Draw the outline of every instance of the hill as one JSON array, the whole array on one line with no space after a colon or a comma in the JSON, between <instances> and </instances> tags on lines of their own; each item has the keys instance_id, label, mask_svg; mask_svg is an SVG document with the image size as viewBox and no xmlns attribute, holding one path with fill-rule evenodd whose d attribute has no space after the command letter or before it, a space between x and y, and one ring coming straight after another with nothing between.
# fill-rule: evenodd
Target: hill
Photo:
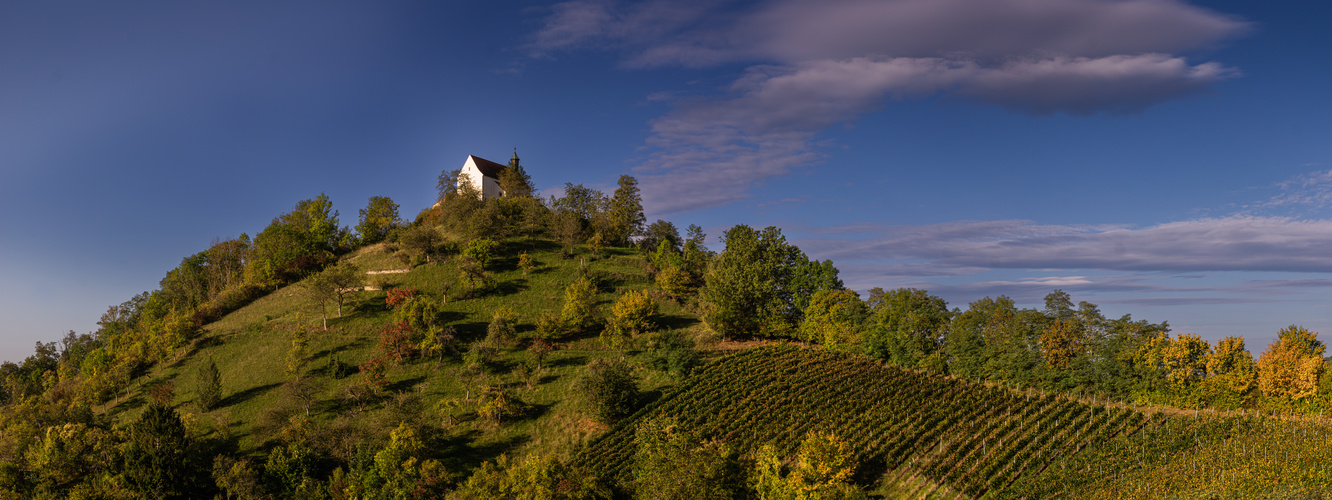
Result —
<instances>
[{"instance_id":1,"label":"hill","mask_svg":"<svg viewBox=\"0 0 1332 500\"><path fill-rule=\"evenodd\" d=\"M832 262L811 260L773 228L732 227L722 253L709 252L697 226L683 239L667 221L630 231L634 210L610 210L617 200L632 207L631 181L613 199L577 185L551 203L528 197L487 199L452 192L412 224L400 223L390 199L371 200L384 215L353 239L325 197L303 201L257 236L218 242L168 273L160 289L109 309L98 332L44 345L22 365L6 364L0 427L0 498L234 497L239 498L603 498L901 498L1120 498L1327 495L1331 488L1329 427L1321 412L1332 395L1316 334L1292 325L1257 363L1237 338L1210 345L1191 335L1170 336L1164 323L1104 318L1094 305L1051 292L1044 311L1018 308L1006 297L976 301L962 312L919 289L871 290L867 300L844 287Z\"/></svg>"}]
</instances>

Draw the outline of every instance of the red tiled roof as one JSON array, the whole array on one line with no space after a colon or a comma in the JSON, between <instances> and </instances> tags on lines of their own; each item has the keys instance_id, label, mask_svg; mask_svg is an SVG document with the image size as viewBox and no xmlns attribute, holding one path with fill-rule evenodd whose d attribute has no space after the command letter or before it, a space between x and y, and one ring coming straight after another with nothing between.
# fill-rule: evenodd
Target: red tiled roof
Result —
<instances>
[{"instance_id":1,"label":"red tiled roof","mask_svg":"<svg viewBox=\"0 0 1332 500\"><path fill-rule=\"evenodd\" d=\"M473 159L476 166L485 177L489 177L497 179L501 171L506 168L506 165L499 164L473 155L468 156Z\"/></svg>"}]
</instances>

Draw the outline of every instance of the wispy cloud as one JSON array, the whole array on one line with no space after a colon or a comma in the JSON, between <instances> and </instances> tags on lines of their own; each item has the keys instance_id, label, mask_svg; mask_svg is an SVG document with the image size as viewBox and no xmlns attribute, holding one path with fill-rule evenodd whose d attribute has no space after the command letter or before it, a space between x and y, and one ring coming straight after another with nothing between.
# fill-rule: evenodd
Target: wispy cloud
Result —
<instances>
[{"instance_id":1,"label":"wispy cloud","mask_svg":"<svg viewBox=\"0 0 1332 500\"><path fill-rule=\"evenodd\" d=\"M1263 206L1268 207L1300 207L1318 209L1323 209L1332 206L1332 170L1320 170L1300 175L1277 184L1277 186L1282 192L1266 202Z\"/></svg>"},{"instance_id":2,"label":"wispy cloud","mask_svg":"<svg viewBox=\"0 0 1332 500\"><path fill-rule=\"evenodd\" d=\"M1332 272L1332 220L1299 220L1290 218L1237 216L1173 222L1143 228L1042 225L1024 221L968 221L918 226L882 226L870 233L864 225L856 237L811 240L803 244L822 257L837 260L925 260L937 265L994 269L1090 269L1120 271L1184 272L1191 271L1251 271Z\"/></svg>"},{"instance_id":3,"label":"wispy cloud","mask_svg":"<svg viewBox=\"0 0 1332 500\"><path fill-rule=\"evenodd\" d=\"M645 203L653 212L664 213L721 205L743 198L758 182L819 162L817 133L879 107L884 99L946 94L1032 114L1130 114L1162 102L1195 93L1240 72L1215 62L1192 64L1178 52L1211 46L1248 31L1247 22L1174 0L1133 0L1110 2L1091 0L904 0L774 1L743 8L727 2L615 2L607 0L578 0L555 5L527 48L536 57L551 57L563 51L594 48L621 51L628 67L678 66L697 67L733 63L750 64L738 80L714 97L680 101L672 112L652 122L649 158L641 167Z\"/></svg>"}]
</instances>

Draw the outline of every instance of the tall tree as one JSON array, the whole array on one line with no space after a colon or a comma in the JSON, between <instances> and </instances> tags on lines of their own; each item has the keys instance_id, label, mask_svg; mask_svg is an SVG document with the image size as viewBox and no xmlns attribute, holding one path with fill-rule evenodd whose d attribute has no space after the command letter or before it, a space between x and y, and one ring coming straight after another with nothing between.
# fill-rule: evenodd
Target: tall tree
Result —
<instances>
[{"instance_id":1,"label":"tall tree","mask_svg":"<svg viewBox=\"0 0 1332 500\"><path fill-rule=\"evenodd\" d=\"M202 493L196 489L199 472L197 448L192 437L175 410L163 404L149 404L139 419L128 427L122 455L122 475L127 486L145 498L185 498Z\"/></svg>"},{"instance_id":2,"label":"tall tree","mask_svg":"<svg viewBox=\"0 0 1332 500\"><path fill-rule=\"evenodd\" d=\"M740 336L793 337L802 318L804 302L818 290L843 288L831 263L810 262L799 248L788 244L777 227L768 227L760 232L744 225L737 225L724 234L726 249L713 260L707 273L705 286L701 294L705 305L704 321L714 331L728 337Z\"/></svg>"},{"instance_id":3,"label":"tall tree","mask_svg":"<svg viewBox=\"0 0 1332 500\"><path fill-rule=\"evenodd\" d=\"M362 244L372 244L383 240L391 229L400 225L402 221L399 215L399 205L393 202L390 197L374 196L369 199L367 207L359 210L359 223L356 228Z\"/></svg>"},{"instance_id":4,"label":"tall tree","mask_svg":"<svg viewBox=\"0 0 1332 500\"><path fill-rule=\"evenodd\" d=\"M515 151L506 168L501 171L498 177L500 187L504 192L506 197L514 198L517 197L532 197L535 191L532 185L530 177L522 166Z\"/></svg>"},{"instance_id":5,"label":"tall tree","mask_svg":"<svg viewBox=\"0 0 1332 500\"><path fill-rule=\"evenodd\" d=\"M872 355L902 366L925 368L941 372L942 355L936 355L941 349L952 315L943 299L929 294L924 290L901 288L886 292L878 287L870 291L868 303L871 312L866 350Z\"/></svg>"},{"instance_id":6,"label":"tall tree","mask_svg":"<svg viewBox=\"0 0 1332 500\"><path fill-rule=\"evenodd\" d=\"M608 211L610 222L607 236L613 244L623 246L627 244L630 238L642 234L646 220L643 209L641 195L637 179L629 175L621 175L618 181L618 187L609 202Z\"/></svg>"}]
</instances>

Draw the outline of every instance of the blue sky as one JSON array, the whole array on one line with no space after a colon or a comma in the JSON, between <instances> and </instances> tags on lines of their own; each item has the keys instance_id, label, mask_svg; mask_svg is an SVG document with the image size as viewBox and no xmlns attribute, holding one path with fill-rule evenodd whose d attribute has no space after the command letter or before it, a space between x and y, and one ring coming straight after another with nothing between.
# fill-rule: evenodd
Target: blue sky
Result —
<instances>
[{"instance_id":1,"label":"blue sky","mask_svg":"<svg viewBox=\"0 0 1332 500\"><path fill-rule=\"evenodd\" d=\"M66 331L90 332L106 307L150 289L183 258L219 238L255 233L298 201L327 192L348 226L370 196L391 196L409 216L433 202L435 176L473 154L502 162L516 145L537 186L551 195L566 181L609 188L621 172L640 178L649 217L702 225L713 239L732 224L776 225L813 257L834 259L849 287L922 287L958 306L1003 293L1032 308L1055 287L1098 305L1109 315L1170 322L1176 333L1246 337L1255 355L1289 323L1332 333L1332 155L1331 136L1332 7L1316 2L1187 2L1171 0L956 0L696 2L591 0L553 3L369 2L350 3L12 2L0 5L0 210L0 359L21 359L36 341L56 340Z\"/></svg>"}]
</instances>

